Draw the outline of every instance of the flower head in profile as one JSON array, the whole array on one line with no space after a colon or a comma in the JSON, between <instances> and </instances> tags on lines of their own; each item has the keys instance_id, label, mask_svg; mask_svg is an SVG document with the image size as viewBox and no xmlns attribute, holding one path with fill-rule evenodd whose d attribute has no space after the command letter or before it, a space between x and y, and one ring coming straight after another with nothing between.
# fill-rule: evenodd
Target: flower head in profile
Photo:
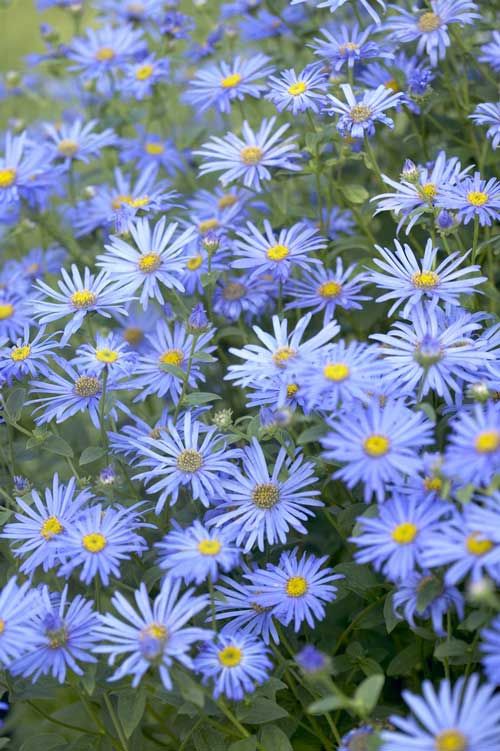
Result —
<instances>
[{"instance_id":1,"label":"flower head in profile","mask_svg":"<svg viewBox=\"0 0 500 751\"><path fill-rule=\"evenodd\" d=\"M481 632L482 640L481 644L482 662L490 683L496 685L500 685L500 616L497 615L491 622L488 627Z\"/></svg>"},{"instance_id":2,"label":"flower head in profile","mask_svg":"<svg viewBox=\"0 0 500 751\"><path fill-rule=\"evenodd\" d=\"M483 62L491 66L492 69L496 71L500 71L500 31L494 30L491 34L491 38L487 43L482 45L481 50L481 54L478 58L479 62Z\"/></svg>"},{"instance_id":3,"label":"flower head in profile","mask_svg":"<svg viewBox=\"0 0 500 751\"><path fill-rule=\"evenodd\" d=\"M195 108L197 112L203 112L213 106L222 113L229 113L234 102L238 100L243 101L246 96L252 96L258 98L266 88L265 84L257 82L269 75L275 67L269 64L271 60L268 56L259 53L248 59L236 56L230 64L224 61L213 63L198 71L190 82L184 99Z\"/></svg>"},{"instance_id":4,"label":"flower head in profile","mask_svg":"<svg viewBox=\"0 0 500 751\"><path fill-rule=\"evenodd\" d=\"M477 126L485 125L489 126L485 136L491 141L492 148L496 150L500 144L500 102L495 103L482 103L477 105L473 113L469 116Z\"/></svg>"},{"instance_id":5,"label":"flower head in profile","mask_svg":"<svg viewBox=\"0 0 500 751\"><path fill-rule=\"evenodd\" d=\"M343 6L348 0L312 0L312 3L318 8L329 8L332 13L333 13ZM381 20L377 12L369 0L360 0L359 4L362 10L370 15L375 23L380 24ZM384 0L374 0L385 12L386 6ZM298 4L304 2L308 2L308 0L291 0L292 5Z\"/></svg>"},{"instance_id":6,"label":"flower head in profile","mask_svg":"<svg viewBox=\"0 0 500 751\"><path fill-rule=\"evenodd\" d=\"M337 129L342 136L349 136L353 138L363 138L363 136L372 136L375 132L375 123L379 122L393 129L394 123L392 119L385 115L385 111L396 106L403 95L399 92L395 93L382 84L374 90L367 90L358 98L349 84L342 84L341 86L346 102L344 102L332 95L328 97L331 103L328 109L329 114L339 114Z\"/></svg>"}]
</instances>

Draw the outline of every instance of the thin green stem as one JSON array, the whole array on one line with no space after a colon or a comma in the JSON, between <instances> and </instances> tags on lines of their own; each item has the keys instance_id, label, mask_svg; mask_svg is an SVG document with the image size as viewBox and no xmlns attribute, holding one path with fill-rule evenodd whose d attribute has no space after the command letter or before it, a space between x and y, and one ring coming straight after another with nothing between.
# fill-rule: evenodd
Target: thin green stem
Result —
<instances>
[{"instance_id":1,"label":"thin green stem","mask_svg":"<svg viewBox=\"0 0 500 751\"><path fill-rule=\"evenodd\" d=\"M107 693L104 693L103 696L106 707L116 731L123 751L129 751L129 746L122 727L111 701Z\"/></svg>"},{"instance_id":2,"label":"thin green stem","mask_svg":"<svg viewBox=\"0 0 500 751\"><path fill-rule=\"evenodd\" d=\"M89 734L97 736L102 735L99 733L79 726L66 723L53 717L44 711L36 704L29 700L26 700L26 703L35 711L47 720L56 725L63 727L72 731L85 734Z\"/></svg>"}]
</instances>

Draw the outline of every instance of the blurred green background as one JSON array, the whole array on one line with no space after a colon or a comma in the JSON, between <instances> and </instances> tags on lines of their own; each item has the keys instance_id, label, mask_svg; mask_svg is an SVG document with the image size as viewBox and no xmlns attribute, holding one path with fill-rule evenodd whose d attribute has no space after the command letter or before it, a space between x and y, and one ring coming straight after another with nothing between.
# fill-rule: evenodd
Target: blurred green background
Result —
<instances>
[{"instance_id":1,"label":"blurred green background","mask_svg":"<svg viewBox=\"0 0 500 751\"><path fill-rule=\"evenodd\" d=\"M2 32L2 42L0 48L0 68L2 72L18 69L24 55L30 52L41 52L43 48L38 29L40 22L54 23L60 27L60 23L64 20L64 14L59 10L52 10L39 14L35 9L35 0L0 0L0 28Z\"/></svg>"}]
</instances>

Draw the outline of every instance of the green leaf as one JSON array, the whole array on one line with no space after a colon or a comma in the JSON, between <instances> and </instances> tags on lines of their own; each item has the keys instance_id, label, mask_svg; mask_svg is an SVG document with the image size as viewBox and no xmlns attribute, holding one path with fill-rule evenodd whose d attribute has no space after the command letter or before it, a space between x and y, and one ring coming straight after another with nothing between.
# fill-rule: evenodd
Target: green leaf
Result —
<instances>
[{"instance_id":1,"label":"green leaf","mask_svg":"<svg viewBox=\"0 0 500 751\"><path fill-rule=\"evenodd\" d=\"M319 439L325 435L327 431L325 425L315 425L306 429L300 433L297 439L297 443L301 445L305 444L319 441Z\"/></svg>"},{"instance_id":2,"label":"green leaf","mask_svg":"<svg viewBox=\"0 0 500 751\"><path fill-rule=\"evenodd\" d=\"M192 740L196 751L226 751L227 745L224 736L219 732L208 726L197 730L193 733Z\"/></svg>"},{"instance_id":3,"label":"green leaf","mask_svg":"<svg viewBox=\"0 0 500 751\"><path fill-rule=\"evenodd\" d=\"M185 380L187 374L183 369L175 365L166 363L160 363L158 366L160 370L165 372L183 381Z\"/></svg>"},{"instance_id":4,"label":"green leaf","mask_svg":"<svg viewBox=\"0 0 500 751\"><path fill-rule=\"evenodd\" d=\"M81 467L82 466L96 461L105 455L106 452L104 448L90 446L85 448L80 457L79 463Z\"/></svg>"},{"instance_id":5,"label":"green leaf","mask_svg":"<svg viewBox=\"0 0 500 751\"><path fill-rule=\"evenodd\" d=\"M376 705L385 682L385 676L381 674L373 675L364 680L356 690L354 697L354 701L360 709L363 716L369 715Z\"/></svg>"},{"instance_id":6,"label":"green leaf","mask_svg":"<svg viewBox=\"0 0 500 751\"><path fill-rule=\"evenodd\" d=\"M486 610L479 609L472 612L458 625L458 630L469 631L474 631L483 626L490 620L490 616Z\"/></svg>"},{"instance_id":7,"label":"green leaf","mask_svg":"<svg viewBox=\"0 0 500 751\"><path fill-rule=\"evenodd\" d=\"M347 697L338 696L334 693L314 702L308 706L307 711L309 714L318 715L324 714L330 711L350 706L351 702Z\"/></svg>"},{"instance_id":8,"label":"green leaf","mask_svg":"<svg viewBox=\"0 0 500 751\"><path fill-rule=\"evenodd\" d=\"M218 395L213 393L205 392L194 392L187 395L183 398L183 404L190 406L205 404L216 400L220 400L222 398Z\"/></svg>"},{"instance_id":9,"label":"green leaf","mask_svg":"<svg viewBox=\"0 0 500 751\"><path fill-rule=\"evenodd\" d=\"M37 734L27 739L21 746L20 751L40 751L41 748L44 751L49 751L60 746L64 747L67 745L67 741L63 736L54 734Z\"/></svg>"},{"instance_id":10,"label":"green leaf","mask_svg":"<svg viewBox=\"0 0 500 751\"><path fill-rule=\"evenodd\" d=\"M418 643L414 642L397 654L389 664L386 672L388 676L394 676L407 675L417 668L420 661L420 648Z\"/></svg>"},{"instance_id":11,"label":"green leaf","mask_svg":"<svg viewBox=\"0 0 500 751\"><path fill-rule=\"evenodd\" d=\"M434 656L442 662L445 658L459 656L463 656L470 650L470 645L464 641L456 639L450 639L436 646L434 652Z\"/></svg>"},{"instance_id":12,"label":"green leaf","mask_svg":"<svg viewBox=\"0 0 500 751\"><path fill-rule=\"evenodd\" d=\"M247 724L259 724L272 721L283 718L288 716L288 712L271 700L263 698L255 698L249 706L242 707L238 713L238 719Z\"/></svg>"},{"instance_id":13,"label":"green leaf","mask_svg":"<svg viewBox=\"0 0 500 751\"><path fill-rule=\"evenodd\" d=\"M394 611L393 602L393 595L389 594L385 599L383 613L387 631L389 635L394 629L401 621L397 617Z\"/></svg>"},{"instance_id":14,"label":"green leaf","mask_svg":"<svg viewBox=\"0 0 500 751\"><path fill-rule=\"evenodd\" d=\"M73 450L68 442L63 439L62 437L54 435L49 435L47 439L45 440L41 446L43 449L49 452L66 457L72 458L74 454L73 455Z\"/></svg>"},{"instance_id":15,"label":"green leaf","mask_svg":"<svg viewBox=\"0 0 500 751\"><path fill-rule=\"evenodd\" d=\"M5 738L0 738L0 749L4 748L10 744L10 738L3 737Z\"/></svg>"},{"instance_id":16,"label":"green leaf","mask_svg":"<svg viewBox=\"0 0 500 751\"><path fill-rule=\"evenodd\" d=\"M117 706L118 716L120 720L126 737L130 737L140 722L144 714L146 698L144 689L140 687L133 690L121 692L118 697Z\"/></svg>"},{"instance_id":17,"label":"green leaf","mask_svg":"<svg viewBox=\"0 0 500 751\"><path fill-rule=\"evenodd\" d=\"M203 691L199 684L188 675L180 671L175 671L175 683L179 690L184 700L190 702L198 707L203 708L205 701L205 696Z\"/></svg>"},{"instance_id":18,"label":"green leaf","mask_svg":"<svg viewBox=\"0 0 500 751\"><path fill-rule=\"evenodd\" d=\"M256 751L257 747L257 738L254 736L246 738L233 743L229 746L228 751Z\"/></svg>"},{"instance_id":19,"label":"green leaf","mask_svg":"<svg viewBox=\"0 0 500 751\"><path fill-rule=\"evenodd\" d=\"M287 735L278 727L274 725L266 725L260 732L260 742L265 748L274 751L293 751L293 748Z\"/></svg>"},{"instance_id":20,"label":"green leaf","mask_svg":"<svg viewBox=\"0 0 500 751\"><path fill-rule=\"evenodd\" d=\"M26 397L26 390L22 388L15 388L9 395L5 404L5 416L7 421L13 423L18 422L22 412Z\"/></svg>"},{"instance_id":21,"label":"green leaf","mask_svg":"<svg viewBox=\"0 0 500 751\"><path fill-rule=\"evenodd\" d=\"M369 194L367 190L362 185L352 184L348 184L340 188L342 192L348 201L352 203L359 204L365 203L369 199Z\"/></svg>"}]
</instances>

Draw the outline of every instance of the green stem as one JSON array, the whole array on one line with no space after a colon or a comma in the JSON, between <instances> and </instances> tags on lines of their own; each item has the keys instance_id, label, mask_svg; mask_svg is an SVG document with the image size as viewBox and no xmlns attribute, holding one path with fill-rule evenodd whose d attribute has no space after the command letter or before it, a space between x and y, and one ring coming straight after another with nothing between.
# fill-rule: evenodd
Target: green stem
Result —
<instances>
[{"instance_id":1,"label":"green stem","mask_svg":"<svg viewBox=\"0 0 500 751\"><path fill-rule=\"evenodd\" d=\"M385 189L386 185L383 178L382 173L375 155L370 142L369 137L365 134L365 152L369 157L371 164L371 166L377 177L382 187Z\"/></svg>"},{"instance_id":2,"label":"green stem","mask_svg":"<svg viewBox=\"0 0 500 751\"><path fill-rule=\"evenodd\" d=\"M117 733L120 743L122 747L123 751L129 751L129 747L121 725L120 723L108 694L104 693L103 695L105 704L109 714L114 727Z\"/></svg>"},{"instance_id":3,"label":"green stem","mask_svg":"<svg viewBox=\"0 0 500 751\"><path fill-rule=\"evenodd\" d=\"M76 725L68 724L53 717L45 712L37 705L29 700L26 700L26 702L32 709L38 713L47 720L54 724L55 724L75 732L94 735L97 736L101 734Z\"/></svg>"}]
</instances>

